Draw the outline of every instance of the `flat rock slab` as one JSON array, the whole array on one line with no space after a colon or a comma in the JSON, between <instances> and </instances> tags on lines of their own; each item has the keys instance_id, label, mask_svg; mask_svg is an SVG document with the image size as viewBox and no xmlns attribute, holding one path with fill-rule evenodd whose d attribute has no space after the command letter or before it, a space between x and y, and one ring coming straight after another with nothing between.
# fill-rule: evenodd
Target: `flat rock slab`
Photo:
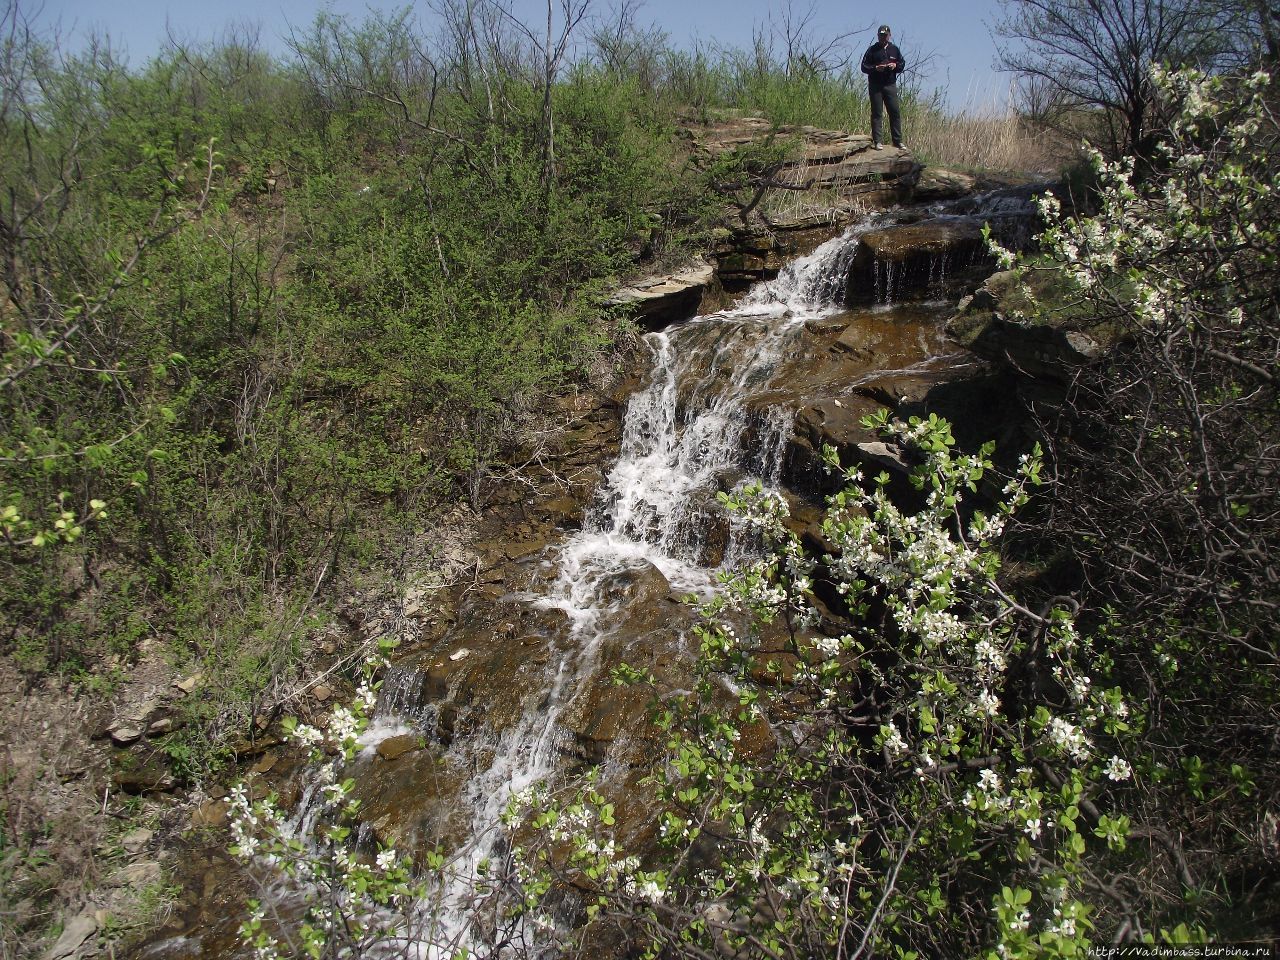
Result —
<instances>
[{"instance_id":1,"label":"flat rock slab","mask_svg":"<svg viewBox=\"0 0 1280 960\"><path fill-rule=\"evenodd\" d=\"M675 273L649 278L624 287L617 291L605 302L609 305L623 307L646 328L654 329L694 315L705 291L715 277L715 269L708 264L700 261L683 270Z\"/></svg>"},{"instance_id":2,"label":"flat rock slab","mask_svg":"<svg viewBox=\"0 0 1280 960\"><path fill-rule=\"evenodd\" d=\"M61 960L74 954L98 929L97 921L91 913L82 913L68 921L57 941L43 955L43 960Z\"/></svg>"}]
</instances>

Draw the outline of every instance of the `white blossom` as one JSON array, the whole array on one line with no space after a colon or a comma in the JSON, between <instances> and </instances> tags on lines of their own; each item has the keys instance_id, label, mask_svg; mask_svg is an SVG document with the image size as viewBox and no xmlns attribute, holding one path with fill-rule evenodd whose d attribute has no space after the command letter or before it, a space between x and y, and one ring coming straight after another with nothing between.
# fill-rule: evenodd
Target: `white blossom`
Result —
<instances>
[{"instance_id":1,"label":"white blossom","mask_svg":"<svg viewBox=\"0 0 1280 960\"><path fill-rule=\"evenodd\" d=\"M1126 761L1117 756L1112 756L1108 762L1104 772L1109 779L1117 782L1126 780L1130 778L1132 774L1132 768Z\"/></svg>"}]
</instances>

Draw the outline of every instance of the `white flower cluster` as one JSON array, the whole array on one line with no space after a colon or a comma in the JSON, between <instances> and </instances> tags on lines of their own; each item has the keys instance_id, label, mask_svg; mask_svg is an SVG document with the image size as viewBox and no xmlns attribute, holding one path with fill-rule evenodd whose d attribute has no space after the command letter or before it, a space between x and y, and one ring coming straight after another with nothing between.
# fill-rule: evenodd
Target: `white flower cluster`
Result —
<instances>
[{"instance_id":1,"label":"white flower cluster","mask_svg":"<svg viewBox=\"0 0 1280 960\"><path fill-rule=\"evenodd\" d=\"M1089 741L1080 727L1060 717L1053 717L1048 727L1048 737L1051 744L1057 751L1079 761L1087 760L1089 753Z\"/></svg>"},{"instance_id":2,"label":"white flower cluster","mask_svg":"<svg viewBox=\"0 0 1280 960\"><path fill-rule=\"evenodd\" d=\"M814 640L814 648L825 658L830 659L835 657L840 653L841 647L841 638L835 637L820 636Z\"/></svg>"},{"instance_id":3,"label":"white flower cluster","mask_svg":"<svg viewBox=\"0 0 1280 960\"><path fill-rule=\"evenodd\" d=\"M896 759L908 753L908 746L897 726L891 722L881 728L882 743L884 748L892 759Z\"/></svg>"},{"instance_id":4,"label":"white flower cluster","mask_svg":"<svg viewBox=\"0 0 1280 960\"><path fill-rule=\"evenodd\" d=\"M1128 780L1132 775L1132 769L1128 762L1117 756L1112 756L1108 762L1104 771L1105 775L1111 780L1116 782Z\"/></svg>"}]
</instances>

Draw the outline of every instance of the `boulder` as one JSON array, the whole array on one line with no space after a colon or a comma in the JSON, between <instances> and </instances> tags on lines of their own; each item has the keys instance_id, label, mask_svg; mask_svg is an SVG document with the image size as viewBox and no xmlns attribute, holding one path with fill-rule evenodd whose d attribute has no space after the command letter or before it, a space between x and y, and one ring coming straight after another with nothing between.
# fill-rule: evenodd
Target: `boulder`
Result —
<instances>
[{"instance_id":1,"label":"boulder","mask_svg":"<svg viewBox=\"0 0 1280 960\"><path fill-rule=\"evenodd\" d=\"M108 730L109 737L115 745L121 747L127 746L139 740L143 735L144 731L142 727L128 722L120 722L111 726Z\"/></svg>"},{"instance_id":2,"label":"boulder","mask_svg":"<svg viewBox=\"0 0 1280 960\"><path fill-rule=\"evenodd\" d=\"M977 185L977 179L971 175L942 168L929 167L923 171L915 186L913 200L918 203L931 203L958 199L973 193Z\"/></svg>"},{"instance_id":3,"label":"boulder","mask_svg":"<svg viewBox=\"0 0 1280 960\"><path fill-rule=\"evenodd\" d=\"M980 356L1005 362L1020 372L1033 378L1067 383L1076 368L1100 356L1104 350L1103 343L1084 331L1012 322L996 315L968 345Z\"/></svg>"},{"instance_id":4,"label":"boulder","mask_svg":"<svg viewBox=\"0 0 1280 960\"><path fill-rule=\"evenodd\" d=\"M790 187L786 192L790 197L813 189L827 195L810 205L791 202L770 217L767 205L759 209L759 215L775 229L807 229L871 209L882 208L909 201L922 167L907 150L872 151L870 136L797 125L774 126L769 120L755 116L717 121L694 132L695 152L709 161L752 145L772 140L789 141L795 147L774 178ZM836 194L833 205L830 191Z\"/></svg>"},{"instance_id":5,"label":"boulder","mask_svg":"<svg viewBox=\"0 0 1280 960\"><path fill-rule=\"evenodd\" d=\"M229 807L226 801L222 799L210 799L197 806L191 813L190 825L194 829L207 828L213 830L221 830L227 825L229 818Z\"/></svg>"},{"instance_id":6,"label":"boulder","mask_svg":"<svg viewBox=\"0 0 1280 960\"><path fill-rule=\"evenodd\" d=\"M1077 368L1100 356L1115 339L1116 331L1090 322L1088 317L1071 309L1072 298L1053 286L1054 278L1046 273L1033 272L1024 276L1012 270L993 274L983 285L959 302L955 313L946 323L947 334L980 356L1006 364L1024 376L1058 385L1068 383Z\"/></svg>"},{"instance_id":7,"label":"boulder","mask_svg":"<svg viewBox=\"0 0 1280 960\"><path fill-rule=\"evenodd\" d=\"M394 761L407 754L424 748L424 743L422 737L416 734L404 734L388 738L380 742L376 748L377 755L386 761Z\"/></svg>"}]
</instances>

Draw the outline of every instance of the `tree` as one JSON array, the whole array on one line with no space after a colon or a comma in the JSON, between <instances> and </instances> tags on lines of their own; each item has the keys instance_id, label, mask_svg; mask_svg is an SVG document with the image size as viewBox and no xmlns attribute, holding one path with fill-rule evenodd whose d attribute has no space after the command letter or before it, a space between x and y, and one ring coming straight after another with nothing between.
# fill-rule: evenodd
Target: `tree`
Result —
<instances>
[{"instance_id":1,"label":"tree","mask_svg":"<svg viewBox=\"0 0 1280 960\"><path fill-rule=\"evenodd\" d=\"M754 490L725 500L765 537L765 556L727 582L722 594L704 608L693 690L658 695L657 717L669 743L657 769L660 853L640 858L608 841L613 810L592 789L571 803L543 793L530 799L547 846L527 845L525 861L577 889L599 936L610 926L649 957L1084 956L1107 881L1093 875L1085 857L1124 846L1132 825L1110 807L1133 777L1123 753L1130 711L1075 628L1068 604L1029 610L998 585L995 544L1039 472L1037 455L1026 455L989 514L967 502L990 476L992 445L965 457L953 451L949 424L937 418L891 423L882 415L875 423L920 461L914 476L926 505L915 514L893 503L887 480L846 473L847 487L831 500L821 533L831 552L810 557L786 524L786 506ZM1111 907L1140 925L1140 904L1121 892ZM623 670L623 682L649 682L646 676Z\"/></svg>"},{"instance_id":2,"label":"tree","mask_svg":"<svg viewBox=\"0 0 1280 960\"><path fill-rule=\"evenodd\" d=\"M1220 890L1254 891L1222 903L1222 912L1249 917L1248 898L1275 898L1274 813L1249 797L1277 795L1274 754L1280 737L1276 681L1280 660L1276 629L1280 595L1273 550L1280 537L1280 320L1277 308L1280 126L1274 113L1274 78L1264 71L1233 78L1155 71L1151 81L1169 125L1161 132L1155 169L1140 181L1129 162L1098 162L1100 213L1090 220L1056 216L1041 240L1048 266L1072 285L1068 299L1092 327L1118 333L1117 346L1106 359L1079 371L1062 413L1045 423L1055 492L1041 528L1040 555L1067 558L1082 602L1106 623L1107 650L1161 720L1144 744L1153 764L1173 773L1147 798L1156 815L1187 835L1193 873L1221 877Z\"/></svg>"},{"instance_id":3,"label":"tree","mask_svg":"<svg viewBox=\"0 0 1280 960\"><path fill-rule=\"evenodd\" d=\"M1152 65L1175 67L1192 65L1218 69L1239 64L1246 54L1240 33L1251 25L1238 17L1242 3L1194 0L1002 0L1003 14L994 25L995 34L1004 41L998 56L1002 68L1018 75L1039 100L1053 99L1058 116L1080 111L1098 112L1101 145L1109 156L1145 156L1149 153L1154 93L1149 77Z\"/></svg>"}]
</instances>

